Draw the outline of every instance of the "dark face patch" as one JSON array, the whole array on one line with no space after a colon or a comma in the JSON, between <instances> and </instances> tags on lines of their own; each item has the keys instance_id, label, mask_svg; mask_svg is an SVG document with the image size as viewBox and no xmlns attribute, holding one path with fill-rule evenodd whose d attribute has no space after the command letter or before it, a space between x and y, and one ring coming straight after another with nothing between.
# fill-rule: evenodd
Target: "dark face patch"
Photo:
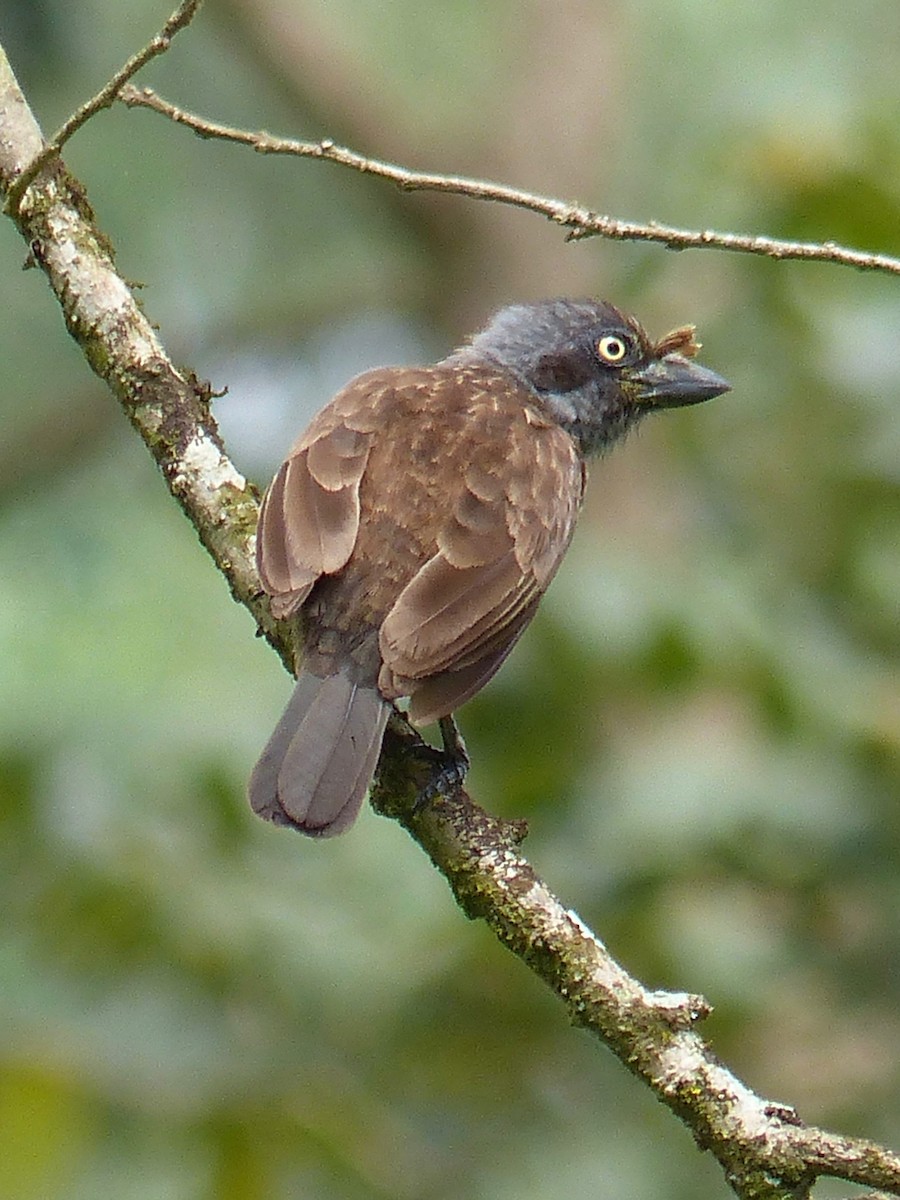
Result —
<instances>
[{"instance_id":1,"label":"dark face patch","mask_svg":"<svg viewBox=\"0 0 900 1200\"><path fill-rule=\"evenodd\" d=\"M530 385L540 392L566 393L575 390L589 381L593 374L592 365L586 357L573 351L568 353L552 353L541 356L528 378Z\"/></svg>"}]
</instances>

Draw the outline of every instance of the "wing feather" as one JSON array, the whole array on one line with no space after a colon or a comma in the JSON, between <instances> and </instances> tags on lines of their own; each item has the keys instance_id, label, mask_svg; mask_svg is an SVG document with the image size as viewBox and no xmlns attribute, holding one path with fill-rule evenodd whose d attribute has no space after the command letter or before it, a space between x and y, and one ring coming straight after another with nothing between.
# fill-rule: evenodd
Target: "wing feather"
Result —
<instances>
[{"instance_id":1,"label":"wing feather","mask_svg":"<svg viewBox=\"0 0 900 1200\"><path fill-rule=\"evenodd\" d=\"M511 551L498 560L482 566L459 568L452 566L441 553L429 560L401 593L382 625L379 640L382 657L394 674L415 679L445 670L458 660L478 653L483 635L490 633L495 623L505 617L521 589L519 568Z\"/></svg>"},{"instance_id":2,"label":"wing feather","mask_svg":"<svg viewBox=\"0 0 900 1200\"><path fill-rule=\"evenodd\" d=\"M368 459L372 437L372 411L380 391L368 389L366 376L350 383L313 421L280 468L263 498L257 534L257 566L264 590L272 597L271 608L277 618L295 614L320 576L334 574L344 566L352 554L358 536L360 512L359 487Z\"/></svg>"},{"instance_id":3,"label":"wing feather","mask_svg":"<svg viewBox=\"0 0 900 1200\"><path fill-rule=\"evenodd\" d=\"M383 622L379 643L384 664L378 681L383 694L391 698L411 694L411 718L418 724L446 715L476 692L494 673L529 622L570 541L584 489L581 461L570 438L556 426L531 424L509 440L508 453L498 459L496 447L461 471L459 490L437 539L437 550L404 587Z\"/></svg>"}]
</instances>

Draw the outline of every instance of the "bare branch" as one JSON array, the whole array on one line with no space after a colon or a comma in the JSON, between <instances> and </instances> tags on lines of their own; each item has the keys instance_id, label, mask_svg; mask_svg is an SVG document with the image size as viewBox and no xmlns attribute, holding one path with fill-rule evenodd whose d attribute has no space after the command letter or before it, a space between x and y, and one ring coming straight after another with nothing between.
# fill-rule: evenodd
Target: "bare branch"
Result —
<instances>
[{"instance_id":1,"label":"bare branch","mask_svg":"<svg viewBox=\"0 0 900 1200\"><path fill-rule=\"evenodd\" d=\"M138 52L130 57L100 91L71 114L9 190L6 203L12 208L16 206L25 190L41 169L84 124L98 112L114 103L122 87L150 61L167 51L175 34L189 25L201 5L203 0L183 0L156 36Z\"/></svg>"},{"instance_id":2,"label":"bare branch","mask_svg":"<svg viewBox=\"0 0 900 1200\"><path fill-rule=\"evenodd\" d=\"M701 997L649 991L625 972L583 922L552 893L518 851L525 827L492 820L461 790L420 811L415 806L426 768L416 756L417 736L398 716L389 724L373 796L379 810L401 821L446 877L464 912L487 922L498 938L556 992L573 1020L591 1030L688 1125L699 1145L716 1155L735 1194L748 1200L804 1200L817 1176L829 1175L900 1195L900 1159L882 1146L805 1127L791 1107L762 1100L719 1061L694 1028L710 1007ZM208 390L172 364L126 284L115 271L108 243L96 226L81 187L55 158L40 169L13 213L14 220L59 301L69 329L96 373L107 382L162 470L167 483L239 600L249 608L287 663L290 659L290 636L273 624L260 594L252 557L257 507L256 496L228 459L208 409ZM43 149L42 135L0 50L0 189L7 192ZM422 178L442 179L444 190L487 196L492 185L453 184L452 177L420 177L375 163L375 172L420 187ZM541 211L549 202L516 194L519 205ZM326 157L327 146L310 152Z\"/></svg>"},{"instance_id":3,"label":"bare branch","mask_svg":"<svg viewBox=\"0 0 900 1200\"><path fill-rule=\"evenodd\" d=\"M264 131L245 131L207 120L167 102L150 89L127 86L120 89L119 98L130 107L147 107L194 131L199 137L226 140L249 146L257 152L327 160L363 173L389 180L405 191L433 191L509 205L535 212L568 229L568 241L598 236L611 240L659 243L672 250L713 248L774 258L824 262L864 270L900 275L900 259L887 255L860 251L828 241L820 243L802 242L708 230L684 230L657 222L638 223L605 216L576 204L542 196L494 182L448 174L422 172L368 157L328 140L310 142L275 137Z\"/></svg>"}]
</instances>

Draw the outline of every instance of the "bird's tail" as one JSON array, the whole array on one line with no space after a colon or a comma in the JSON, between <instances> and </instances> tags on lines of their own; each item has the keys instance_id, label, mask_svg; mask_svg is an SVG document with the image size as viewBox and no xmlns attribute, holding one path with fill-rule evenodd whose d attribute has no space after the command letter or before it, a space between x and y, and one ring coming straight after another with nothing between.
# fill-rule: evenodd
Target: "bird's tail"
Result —
<instances>
[{"instance_id":1,"label":"bird's tail","mask_svg":"<svg viewBox=\"0 0 900 1200\"><path fill-rule=\"evenodd\" d=\"M310 836L330 836L342 832L356 819L375 768L390 707L374 687L359 686L341 672L321 679L301 669L292 697L251 775L248 792L253 811L276 824L289 825Z\"/></svg>"}]
</instances>

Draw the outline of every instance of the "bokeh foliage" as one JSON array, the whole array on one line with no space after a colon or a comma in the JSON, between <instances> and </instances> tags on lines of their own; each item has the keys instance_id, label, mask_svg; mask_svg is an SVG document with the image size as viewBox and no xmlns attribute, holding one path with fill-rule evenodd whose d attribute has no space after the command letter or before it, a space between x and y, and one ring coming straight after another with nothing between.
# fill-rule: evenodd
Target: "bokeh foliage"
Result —
<instances>
[{"instance_id":1,"label":"bokeh foliage","mask_svg":"<svg viewBox=\"0 0 900 1200\"><path fill-rule=\"evenodd\" d=\"M66 151L172 354L230 390L217 409L237 464L263 484L295 431L344 379L364 366L438 356L502 301L553 294L600 293L636 311L654 332L695 319L708 363L735 383L730 397L658 420L596 469L577 541L536 622L491 688L464 711L474 794L492 809L531 820L530 854L540 870L647 983L704 992L717 1007L707 1029L718 1050L761 1092L798 1105L805 1119L900 1143L900 817L900 409L898 283L837 268L561 240L559 230L527 214L394 191L326 165L272 160L196 139L148 114L117 109L92 122ZM283 671L230 598L131 432L70 343L39 272L20 273L25 251L9 222L0 228L0 560L0 1140L3 1196L10 1200L355 1198L714 1197L726 1186L674 1121L479 928L462 920L443 884L400 830L369 813L340 841L313 845L255 821L244 808L243 781L289 689ZM784 4L608 3L214 0L145 79L178 103L245 126L336 139L413 166L483 174L631 217L822 239L900 254L896 65L900 12L894 0ZM169 14L157 0L1 0L0 33L45 129L52 129Z\"/></svg>"}]
</instances>

